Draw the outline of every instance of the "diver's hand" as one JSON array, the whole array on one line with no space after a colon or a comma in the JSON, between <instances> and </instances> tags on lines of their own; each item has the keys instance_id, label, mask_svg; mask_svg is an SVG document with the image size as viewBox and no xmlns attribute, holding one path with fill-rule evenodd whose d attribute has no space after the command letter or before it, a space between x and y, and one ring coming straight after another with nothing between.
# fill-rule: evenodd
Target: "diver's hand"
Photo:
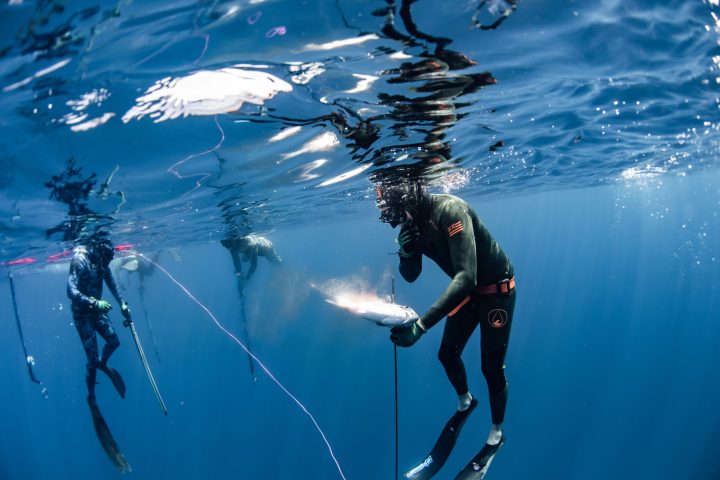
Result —
<instances>
[{"instance_id":1,"label":"diver's hand","mask_svg":"<svg viewBox=\"0 0 720 480\"><path fill-rule=\"evenodd\" d=\"M403 258L408 258L413 256L416 252L420 235L418 226L413 221L409 224L403 225L398 235L399 253Z\"/></svg>"},{"instance_id":2,"label":"diver's hand","mask_svg":"<svg viewBox=\"0 0 720 480\"><path fill-rule=\"evenodd\" d=\"M393 343L402 347L410 347L426 332L418 325L418 321L408 326L397 326L392 328L390 338Z\"/></svg>"},{"instance_id":3,"label":"diver's hand","mask_svg":"<svg viewBox=\"0 0 720 480\"><path fill-rule=\"evenodd\" d=\"M106 313L112 309L112 306L108 301L100 299L101 300L95 300L95 301L94 305L97 310L102 313Z\"/></svg>"}]
</instances>

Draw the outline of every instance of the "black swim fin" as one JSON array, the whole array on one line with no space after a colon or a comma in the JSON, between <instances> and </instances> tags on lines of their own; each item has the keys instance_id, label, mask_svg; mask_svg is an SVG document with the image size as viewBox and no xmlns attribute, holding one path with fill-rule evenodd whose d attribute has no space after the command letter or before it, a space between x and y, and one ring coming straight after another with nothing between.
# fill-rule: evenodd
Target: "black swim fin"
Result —
<instances>
[{"instance_id":1,"label":"black swim fin","mask_svg":"<svg viewBox=\"0 0 720 480\"><path fill-rule=\"evenodd\" d=\"M431 451L424 460L403 475L404 478L412 480L427 480L434 476L441 468L447 460L458 439L460 432L465 422L472 412L478 406L478 401L473 398L469 407L463 411L456 411L446 424Z\"/></svg>"},{"instance_id":2,"label":"black swim fin","mask_svg":"<svg viewBox=\"0 0 720 480\"><path fill-rule=\"evenodd\" d=\"M94 398L88 397L87 401L90 409L96 434L104 450L118 471L123 474L132 472L132 468L120 450L111 433L100 411Z\"/></svg>"},{"instance_id":3,"label":"black swim fin","mask_svg":"<svg viewBox=\"0 0 720 480\"><path fill-rule=\"evenodd\" d=\"M500 441L495 445L485 444L481 450L475 456L455 478L455 480L482 480L485 476L497 452L504 442L504 437L501 437Z\"/></svg>"},{"instance_id":4,"label":"black swim fin","mask_svg":"<svg viewBox=\"0 0 720 480\"><path fill-rule=\"evenodd\" d=\"M106 365L98 367L103 372L109 377L120 396L124 399L125 397L126 386L119 372L111 367Z\"/></svg>"}]
</instances>

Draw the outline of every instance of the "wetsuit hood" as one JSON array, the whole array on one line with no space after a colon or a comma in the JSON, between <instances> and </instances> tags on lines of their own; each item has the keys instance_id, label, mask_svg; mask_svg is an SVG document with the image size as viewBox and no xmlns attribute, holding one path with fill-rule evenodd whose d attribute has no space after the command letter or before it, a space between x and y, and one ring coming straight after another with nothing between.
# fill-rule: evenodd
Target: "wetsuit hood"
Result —
<instances>
[{"instance_id":1,"label":"wetsuit hood","mask_svg":"<svg viewBox=\"0 0 720 480\"><path fill-rule=\"evenodd\" d=\"M104 265L109 264L114 255L114 248L112 243L109 239L103 238L89 242L86 246L88 253L92 256L94 260Z\"/></svg>"},{"instance_id":2,"label":"wetsuit hood","mask_svg":"<svg viewBox=\"0 0 720 480\"><path fill-rule=\"evenodd\" d=\"M379 185L376 187L377 205L381 212L380 219L382 222L390 224L393 228L408 221L408 215L413 221L419 225L423 225L429 219L432 206L432 197L423 185L418 182L407 182L402 184L390 185Z\"/></svg>"}]
</instances>

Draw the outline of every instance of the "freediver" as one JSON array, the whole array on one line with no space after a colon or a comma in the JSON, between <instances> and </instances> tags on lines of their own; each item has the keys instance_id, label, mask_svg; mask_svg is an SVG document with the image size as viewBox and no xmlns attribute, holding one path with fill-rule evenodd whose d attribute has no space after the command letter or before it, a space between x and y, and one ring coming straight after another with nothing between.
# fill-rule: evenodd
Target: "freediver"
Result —
<instances>
[{"instance_id":1,"label":"freediver","mask_svg":"<svg viewBox=\"0 0 720 480\"><path fill-rule=\"evenodd\" d=\"M102 298L103 280L119 304L124 316L129 317L130 309L119 293L115 279L109 266L114 254L113 244L105 236L84 241L73 249L73 253L67 287L67 294L71 301L74 321L87 357L86 381L88 390L88 403L95 403L96 372L100 368L109 378L122 398L125 394L125 385L119 373L107 364L110 357L120 344L118 337L110 321L108 314L112 307L110 303ZM99 355L96 332L105 340L101 357Z\"/></svg>"},{"instance_id":2,"label":"freediver","mask_svg":"<svg viewBox=\"0 0 720 480\"><path fill-rule=\"evenodd\" d=\"M251 234L244 236L232 237L222 240L221 244L228 249L232 257L239 293L243 298L245 283L250 280L257 268L258 257L264 257L273 264L279 264L283 262L276 252L272 242L263 236ZM249 268L247 273L243 273L242 266L243 261L249 263Z\"/></svg>"},{"instance_id":3,"label":"freediver","mask_svg":"<svg viewBox=\"0 0 720 480\"><path fill-rule=\"evenodd\" d=\"M461 355L473 331L479 324L481 333L481 370L487 382L492 422L486 443L456 479L482 478L493 457L505 440L502 429L508 397L508 388L504 370L504 362L508 346L516 295L513 265L470 205L456 196L444 194L429 194L424 186L414 181L393 185L380 183L376 189L380 220L394 228L400 226L398 239L399 270L405 281L414 282L421 274L423 254L433 260L452 280L436 301L415 323L405 327L394 327L391 331L391 341L400 347L410 347L427 331L447 315L438 356L458 397L458 404L451 442L441 461L435 461L432 472L424 473L423 463L406 474L406 478L430 478L442 465L454 443L465 419L478 403L468 389L466 370Z\"/></svg>"},{"instance_id":4,"label":"freediver","mask_svg":"<svg viewBox=\"0 0 720 480\"><path fill-rule=\"evenodd\" d=\"M241 321L244 339L248 349L249 371L254 382L256 379L253 357L251 353L250 338L245 303L245 286L256 271L258 258L260 256L264 257L273 264L281 264L282 260L276 252L272 242L263 236L251 234L244 236L230 236L220 242L229 251L232 257L236 279L236 283L241 305ZM247 274L243 273L242 266L243 261L250 264Z\"/></svg>"}]
</instances>

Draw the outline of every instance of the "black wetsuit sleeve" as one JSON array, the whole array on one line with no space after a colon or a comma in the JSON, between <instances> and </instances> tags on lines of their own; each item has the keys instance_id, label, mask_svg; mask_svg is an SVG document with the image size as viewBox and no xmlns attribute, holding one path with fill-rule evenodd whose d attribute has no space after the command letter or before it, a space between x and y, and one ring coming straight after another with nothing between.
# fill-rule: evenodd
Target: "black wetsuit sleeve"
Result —
<instances>
[{"instance_id":1,"label":"black wetsuit sleeve","mask_svg":"<svg viewBox=\"0 0 720 480\"><path fill-rule=\"evenodd\" d=\"M400 259L399 264L399 270L404 280L410 283L414 282L418 278L422 271L422 254L418 248L411 257L404 257L398 251L398 255ZM399 237L405 231L403 226L399 233Z\"/></svg>"},{"instance_id":2,"label":"black wetsuit sleeve","mask_svg":"<svg viewBox=\"0 0 720 480\"><path fill-rule=\"evenodd\" d=\"M475 237L472 220L465 207L458 203L451 203L443 206L443 210L440 214L438 225L446 238L452 270L454 274L450 283L435 302L422 317L422 324L428 329L438 323L442 318L446 316L468 295L475 289L477 274L477 259Z\"/></svg>"},{"instance_id":3,"label":"black wetsuit sleeve","mask_svg":"<svg viewBox=\"0 0 720 480\"><path fill-rule=\"evenodd\" d=\"M268 241L258 245L257 250L258 256L262 256L266 258L270 262L274 264L279 264L282 262L281 258L277 253L273 245Z\"/></svg>"},{"instance_id":4,"label":"black wetsuit sleeve","mask_svg":"<svg viewBox=\"0 0 720 480\"><path fill-rule=\"evenodd\" d=\"M274 248L275 247L270 246L269 251L266 255L266 257L270 262L274 264L278 264L282 263L281 257L278 255Z\"/></svg>"},{"instance_id":5,"label":"black wetsuit sleeve","mask_svg":"<svg viewBox=\"0 0 720 480\"><path fill-rule=\"evenodd\" d=\"M87 267L87 260L85 257L75 256L72 260L70 266L70 270L67 285L67 295L75 306L88 309L95 306L95 299L82 293L80 289L80 280L83 272Z\"/></svg>"},{"instance_id":6,"label":"black wetsuit sleeve","mask_svg":"<svg viewBox=\"0 0 720 480\"><path fill-rule=\"evenodd\" d=\"M404 257L400 254L399 270L404 280L410 283L414 282L419 276L422 270L422 254L417 252L410 257Z\"/></svg>"},{"instance_id":7,"label":"black wetsuit sleeve","mask_svg":"<svg viewBox=\"0 0 720 480\"><path fill-rule=\"evenodd\" d=\"M253 246L255 247L252 247L252 252L250 256L250 266L248 270L247 279L249 280L252 276L256 270L257 266L258 256L258 250L257 246Z\"/></svg>"},{"instance_id":8,"label":"black wetsuit sleeve","mask_svg":"<svg viewBox=\"0 0 720 480\"><path fill-rule=\"evenodd\" d=\"M233 262L234 269L236 276L241 276L242 274L242 264L238 250L236 248L232 248L231 247L230 252Z\"/></svg>"},{"instance_id":9,"label":"black wetsuit sleeve","mask_svg":"<svg viewBox=\"0 0 720 480\"><path fill-rule=\"evenodd\" d=\"M416 253L407 258L400 256L399 270L403 278L410 283L414 282L419 276L422 270L422 254Z\"/></svg>"}]
</instances>

